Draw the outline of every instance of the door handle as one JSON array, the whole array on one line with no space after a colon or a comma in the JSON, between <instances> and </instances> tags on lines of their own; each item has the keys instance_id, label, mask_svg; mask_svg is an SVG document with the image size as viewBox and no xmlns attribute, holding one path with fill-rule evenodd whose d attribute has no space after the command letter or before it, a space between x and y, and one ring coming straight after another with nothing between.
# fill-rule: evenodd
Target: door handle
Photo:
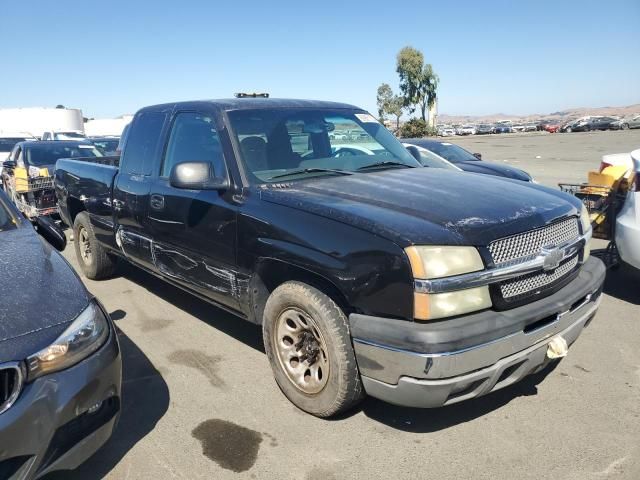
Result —
<instances>
[{"instance_id":1,"label":"door handle","mask_svg":"<svg viewBox=\"0 0 640 480\"><path fill-rule=\"evenodd\" d=\"M165 201L164 196L156 194L152 194L150 197L150 205L152 209L157 210L163 210L165 205Z\"/></svg>"}]
</instances>

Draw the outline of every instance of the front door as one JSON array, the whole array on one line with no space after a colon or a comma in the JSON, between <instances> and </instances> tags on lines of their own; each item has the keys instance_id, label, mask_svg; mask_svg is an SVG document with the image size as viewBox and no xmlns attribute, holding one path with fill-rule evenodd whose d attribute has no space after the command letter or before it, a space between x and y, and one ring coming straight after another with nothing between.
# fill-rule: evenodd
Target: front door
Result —
<instances>
[{"instance_id":1,"label":"front door","mask_svg":"<svg viewBox=\"0 0 640 480\"><path fill-rule=\"evenodd\" d=\"M157 177L151 186L148 207L148 223L153 234L153 257L156 269L164 276L224 305L237 309L241 285L237 275L236 262L236 208L225 193L212 190L190 190L173 188L168 181L173 165L187 161L206 161L212 163L216 176L228 175L213 115L199 112L183 111L174 115L162 163Z\"/></svg>"}]
</instances>

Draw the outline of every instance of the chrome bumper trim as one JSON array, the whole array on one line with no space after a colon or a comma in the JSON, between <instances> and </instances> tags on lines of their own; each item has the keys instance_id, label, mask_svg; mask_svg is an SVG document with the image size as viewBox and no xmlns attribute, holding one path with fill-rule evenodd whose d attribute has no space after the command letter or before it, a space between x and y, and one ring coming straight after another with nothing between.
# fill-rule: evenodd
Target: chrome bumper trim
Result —
<instances>
[{"instance_id":1,"label":"chrome bumper trim","mask_svg":"<svg viewBox=\"0 0 640 480\"><path fill-rule=\"evenodd\" d=\"M418 279L414 280L415 291L419 293L442 293L488 285L545 269L545 262L549 253L540 253L535 258L513 264L460 275L428 280ZM577 254L584 245L588 242L592 235L592 229L575 239L558 246L559 256L554 260L558 263Z\"/></svg>"},{"instance_id":2,"label":"chrome bumper trim","mask_svg":"<svg viewBox=\"0 0 640 480\"><path fill-rule=\"evenodd\" d=\"M444 379L466 374L492 365L504 358L526 349L568 329L584 323L596 313L601 300L601 294L595 300L590 293L581 303L570 310L558 313L554 319L539 328L527 332L523 330L485 343L459 350L433 354L427 354L404 350L355 338L353 340L357 359L362 375L390 384L396 384L401 377L405 376L420 379Z\"/></svg>"}]
</instances>

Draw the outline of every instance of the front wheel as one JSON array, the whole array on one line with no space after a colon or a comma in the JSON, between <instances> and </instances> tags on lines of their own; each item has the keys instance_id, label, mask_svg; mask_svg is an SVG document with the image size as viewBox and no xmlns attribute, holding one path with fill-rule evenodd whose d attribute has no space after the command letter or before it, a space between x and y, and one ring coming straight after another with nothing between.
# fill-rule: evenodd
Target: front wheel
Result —
<instances>
[{"instance_id":1,"label":"front wheel","mask_svg":"<svg viewBox=\"0 0 640 480\"><path fill-rule=\"evenodd\" d=\"M351 342L347 317L334 301L315 288L303 283L293 281L284 283L272 292L266 303L263 320L263 334L265 349L277 384L288 399L299 408L317 417L329 417L351 408L363 398L364 393Z\"/></svg>"}]
</instances>

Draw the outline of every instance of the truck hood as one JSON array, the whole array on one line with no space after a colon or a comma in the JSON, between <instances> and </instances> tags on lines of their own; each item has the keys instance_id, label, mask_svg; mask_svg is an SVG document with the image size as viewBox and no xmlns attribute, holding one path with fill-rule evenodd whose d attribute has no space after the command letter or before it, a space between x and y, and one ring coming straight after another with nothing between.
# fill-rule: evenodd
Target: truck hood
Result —
<instances>
[{"instance_id":1,"label":"truck hood","mask_svg":"<svg viewBox=\"0 0 640 480\"><path fill-rule=\"evenodd\" d=\"M66 260L35 232L28 224L18 229L0 232L0 263L2 270L0 278L0 363L21 360L52 343L65 329L68 325L89 303L90 295Z\"/></svg>"},{"instance_id":2,"label":"truck hood","mask_svg":"<svg viewBox=\"0 0 640 480\"><path fill-rule=\"evenodd\" d=\"M485 246L493 240L543 226L561 217L579 214L580 201L571 196L546 187L504 178L431 168L409 168L308 180L294 183L266 186L259 193L263 200L327 217L387 238L403 247L413 244Z\"/></svg>"},{"instance_id":3,"label":"truck hood","mask_svg":"<svg viewBox=\"0 0 640 480\"><path fill-rule=\"evenodd\" d=\"M467 172L479 173L500 176L525 181L530 181L530 176L522 170L509 166L497 163L477 160L479 161L468 161L455 163L455 165Z\"/></svg>"}]
</instances>

